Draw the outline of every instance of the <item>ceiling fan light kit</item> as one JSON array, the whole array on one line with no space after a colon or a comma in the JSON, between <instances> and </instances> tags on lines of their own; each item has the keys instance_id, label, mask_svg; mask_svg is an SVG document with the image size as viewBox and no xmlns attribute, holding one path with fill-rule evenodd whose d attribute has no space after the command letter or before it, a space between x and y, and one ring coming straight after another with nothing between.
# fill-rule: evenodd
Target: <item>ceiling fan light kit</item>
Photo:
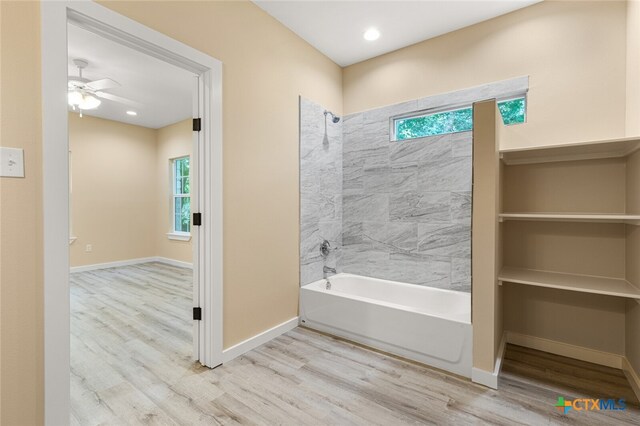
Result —
<instances>
[{"instance_id":1,"label":"ceiling fan light kit","mask_svg":"<svg viewBox=\"0 0 640 426\"><path fill-rule=\"evenodd\" d=\"M95 97L87 93L83 93L79 90L74 90L69 92L68 96L68 100L69 104L73 109L88 110L97 108L101 103L101 101Z\"/></svg>"},{"instance_id":2,"label":"ceiling fan light kit","mask_svg":"<svg viewBox=\"0 0 640 426\"><path fill-rule=\"evenodd\" d=\"M72 59L78 70L78 76L69 76L68 89L68 102L74 111L79 110L81 117L83 110L89 110L97 108L101 103L100 97L112 101L130 105L137 103L121 97L104 92L104 91L120 86L120 84L113 80L108 78L92 81L82 77L83 69L89 65L87 60L82 59Z\"/></svg>"}]
</instances>

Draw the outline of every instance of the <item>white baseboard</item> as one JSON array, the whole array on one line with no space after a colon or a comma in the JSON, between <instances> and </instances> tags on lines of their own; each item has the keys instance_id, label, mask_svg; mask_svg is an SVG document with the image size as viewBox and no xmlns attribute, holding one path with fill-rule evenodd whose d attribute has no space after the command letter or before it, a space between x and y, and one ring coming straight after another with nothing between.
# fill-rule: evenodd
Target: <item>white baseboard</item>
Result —
<instances>
[{"instance_id":1,"label":"white baseboard","mask_svg":"<svg viewBox=\"0 0 640 426\"><path fill-rule=\"evenodd\" d=\"M190 269L193 269L193 264L188 262L180 261L173 259L162 257L157 257L156 256L155 261L173 266L178 267Z\"/></svg>"},{"instance_id":2,"label":"white baseboard","mask_svg":"<svg viewBox=\"0 0 640 426\"><path fill-rule=\"evenodd\" d=\"M623 356L622 369L630 384L638 400L640 400L640 375L634 369L631 365L626 357Z\"/></svg>"},{"instance_id":3,"label":"white baseboard","mask_svg":"<svg viewBox=\"0 0 640 426\"><path fill-rule=\"evenodd\" d=\"M189 268L193 267L191 263L184 262L162 257L149 257L145 258L141 258L118 261L97 264L78 266L69 268L71 273L79 272L83 272L102 269L134 265L139 264L153 262L159 262L178 267Z\"/></svg>"},{"instance_id":4,"label":"white baseboard","mask_svg":"<svg viewBox=\"0 0 640 426\"><path fill-rule=\"evenodd\" d=\"M507 343L521 346L571 358L593 363L618 369L622 369L624 357L621 355L592 349L560 342L538 337L511 332L506 332L507 339Z\"/></svg>"},{"instance_id":5,"label":"white baseboard","mask_svg":"<svg viewBox=\"0 0 640 426\"><path fill-rule=\"evenodd\" d=\"M297 327L299 321L299 317L295 317L276 326L248 339L233 346L223 351L223 362L228 362L234 359L283 334Z\"/></svg>"},{"instance_id":6,"label":"white baseboard","mask_svg":"<svg viewBox=\"0 0 640 426\"><path fill-rule=\"evenodd\" d=\"M157 261L155 257L148 257L146 258L141 258L110 262L80 266L73 267L69 268L71 273L78 272L82 272L102 269L132 265L151 262Z\"/></svg>"},{"instance_id":7,"label":"white baseboard","mask_svg":"<svg viewBox=\"0 0 640 426\"><path fill-rule=\"evenodd\" d=\"M472 369L472 376L471 378L472 382L486 386L493 389L497 389L498 383L497 385L498 380L494 372L490 372L474 367Z\"/></svg>"},{"instance_id":8,"label":"white baseboard","mask_svg":"<svg viewBox=\"0 0 640 426\"><path fill-rule=\"evenodd\" d=\"M504 333L501 340L497 355L497 358L494 367L494 371L490 372L476 368L472 368L472 382L480 384L494 389L498 389L498 378L501 370L506 348L507 338L506 333Z\"/></svg>"},{"instance_id":9,"label":"white baseboard","mask_svg":"<svg viewBox=\"0 0 640 426\"><path fill-rule=\"evenodd\" d=\"M499 346L496 363L494 370L494 374L497 380L501 371L506 351L507 337L506 333L503 333L501 341Z\"/></svg>"}]
</instances>

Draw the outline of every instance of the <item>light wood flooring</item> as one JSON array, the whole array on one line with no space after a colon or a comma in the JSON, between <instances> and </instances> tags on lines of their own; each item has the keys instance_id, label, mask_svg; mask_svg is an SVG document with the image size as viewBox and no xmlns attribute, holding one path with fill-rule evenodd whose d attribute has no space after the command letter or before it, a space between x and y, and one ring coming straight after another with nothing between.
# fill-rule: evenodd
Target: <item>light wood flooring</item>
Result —
<instances>
[{"instance_id":1,"label":"light wood flooring","mask_svg":"<svg viewBox=\"0 0 640 426\"><path fill-rule=\"evenodd\" d=\"M180 425L252 424L269 425L383 425L422 424L454 425L475 424L591 424L595 425L640 424L640 410L628 384L620 371L515 346L508 347L498 392L473 384L469 380L383 354L303 328L298 328L214 370L201 367L191 361L191 271L155 263L71 274L72 425L135 425L139 424ZM628 410L617 412L571 412L565 416L553 407L559 395L569 399L581 397L626 398Z\"/></svg>"}]
</instances>

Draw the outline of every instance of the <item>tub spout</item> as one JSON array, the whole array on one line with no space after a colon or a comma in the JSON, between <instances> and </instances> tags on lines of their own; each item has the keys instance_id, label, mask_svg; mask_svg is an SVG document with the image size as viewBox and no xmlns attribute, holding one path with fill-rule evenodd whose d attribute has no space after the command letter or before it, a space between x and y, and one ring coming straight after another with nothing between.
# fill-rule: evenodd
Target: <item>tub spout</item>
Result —
<instances>
[{"instance_id":1,"label":"tub spout","mask_svg":"<svg viewBox=\"0 0 640 426\"><path fill-rule=\"evenodd\" d=\"M337 273L335 268L327 267L329 266L324 266L323 269L323 278L326 279L328 278L328 274L330 273L335 274Z\"/></svg>"},{"instance_id":2,"label":"tub spout","mask_svg":"<svg viewBox=\"0 0 640 426\"><path fill-rule=\"evenodd\" d=\"M329 276L328 274L330 273L335 274L337 273L335 268L332 268L327 266L323 266L323 279L325 279L326 283L326 289L329 290L331 289L331 283L328 277Z\"/></svg>"}]
</instances>

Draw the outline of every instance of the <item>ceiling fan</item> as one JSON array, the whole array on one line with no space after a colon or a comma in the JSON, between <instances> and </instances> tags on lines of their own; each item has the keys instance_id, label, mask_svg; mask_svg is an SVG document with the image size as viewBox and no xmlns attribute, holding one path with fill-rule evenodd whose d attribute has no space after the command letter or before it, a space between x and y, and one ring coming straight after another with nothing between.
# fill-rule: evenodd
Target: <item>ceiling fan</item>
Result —
<instances>
[{"instance_id":1,"label":"ceiling fan","mask_svg":"<svg viewBox=\"0 0 640 426\"><path fill-rule=\"evenodd\" d=\"M136 102L104 91L121 86L117 81L107 78L91 81L82 76L83 71L89 64L87 60L81 59L73 59L73 63L78 67L78 76L69 76L68 83L68 102L74 111L79 110L82 117L82 110L88 110L97 108L101 103L100 98L136 107L141 105Z\"/></svg>"}]
</instances>

